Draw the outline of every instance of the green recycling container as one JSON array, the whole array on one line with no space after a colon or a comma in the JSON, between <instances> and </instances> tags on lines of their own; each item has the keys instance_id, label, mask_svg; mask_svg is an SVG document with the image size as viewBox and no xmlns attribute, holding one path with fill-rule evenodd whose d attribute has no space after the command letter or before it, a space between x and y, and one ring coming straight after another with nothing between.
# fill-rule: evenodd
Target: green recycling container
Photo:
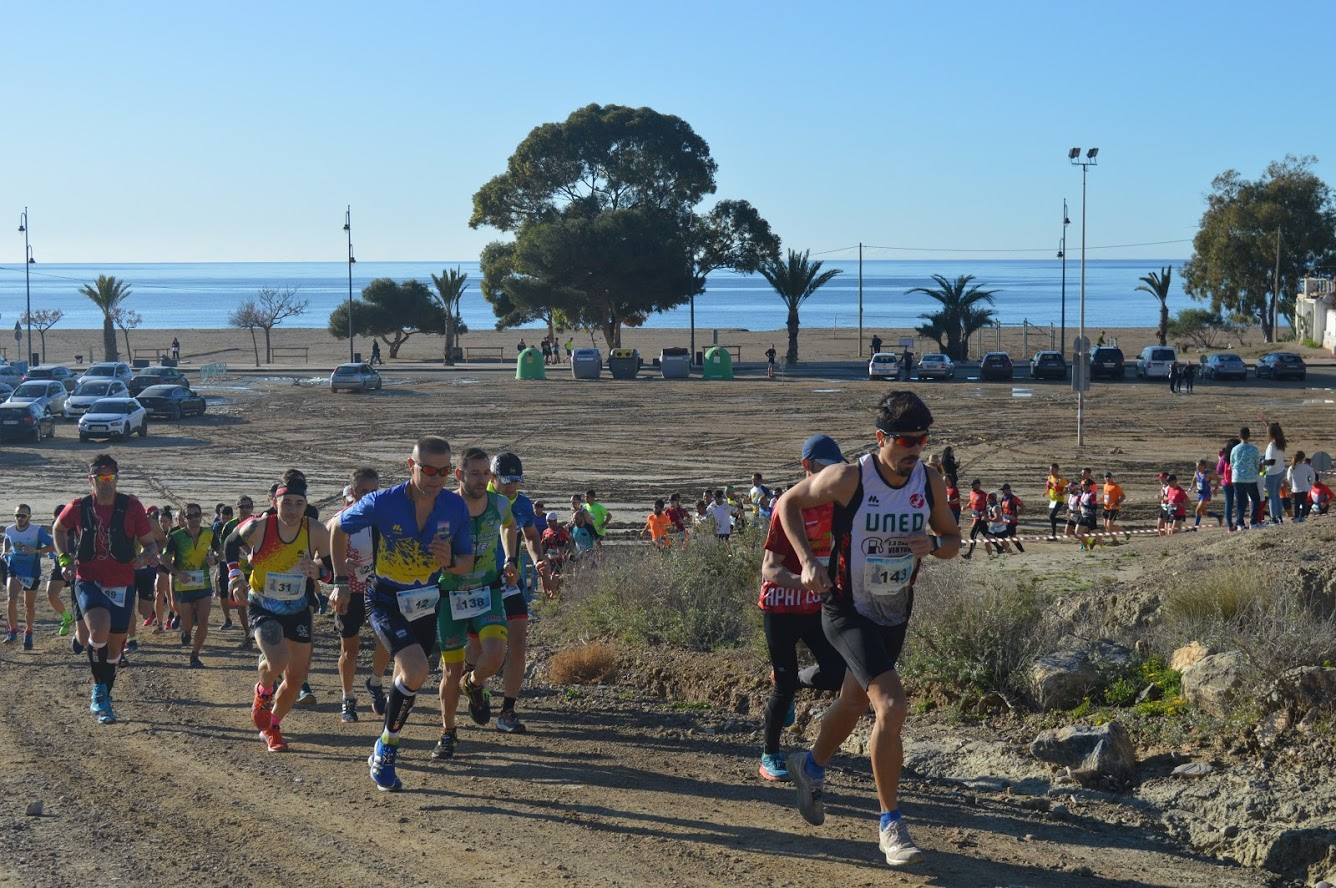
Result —
<instances>
[{"instance_id":1,"label":"green recycling container","mask_svg":"<svg viewBox=\"0 0 1336 888\"><path fill-rule=\"evenodd\" d=\"M732 355L727 349L714 345L705 351L702 378L707 379L732 380L733 376Z\"/></svg>"},{"instance_id":2,"label":"green recycling container","mask_svg":"<svg viewBox=\"0 0 1336 888\"><path fill-rule=\"evenodd\" d=\"M545 380L545 368L542 353L536 348L530 347L521 351L517 357L516 380Z\"/></svg>"}]
</instances>

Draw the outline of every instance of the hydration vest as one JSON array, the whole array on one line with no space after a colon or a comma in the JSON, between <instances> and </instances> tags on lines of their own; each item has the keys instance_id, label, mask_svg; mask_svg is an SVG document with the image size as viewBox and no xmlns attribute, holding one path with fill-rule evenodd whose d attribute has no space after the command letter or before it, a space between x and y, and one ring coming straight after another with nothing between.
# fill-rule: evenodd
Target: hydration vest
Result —
<instances>
[{"instance_id":1,"label":"hydration vest","mask_svg":"<svg viewBox=\"0 0 1336 888\"><path fill-rule=\"evenodd\" d=\"M112 558L119 563L130 563L135 559L134 540L125 532L125 520L129 499L128 494L116 493L109 530L109 547ZM81 516L77 560L84 563L91 563L96 558L95 543L98 522L94 506L94 496L88 495L80 500Z\"/></svg>"}]
</instances>

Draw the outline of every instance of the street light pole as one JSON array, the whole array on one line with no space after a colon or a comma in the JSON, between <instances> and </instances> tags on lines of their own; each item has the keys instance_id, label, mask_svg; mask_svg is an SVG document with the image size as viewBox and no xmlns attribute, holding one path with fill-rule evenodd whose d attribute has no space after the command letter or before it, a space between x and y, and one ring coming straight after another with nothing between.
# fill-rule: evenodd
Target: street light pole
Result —
<instances>
[{"instance_id":1,"label":"street light pole","mask_svg":"<svg viewBox=\"0 0 1336 888\"><path fill-rule=\"evenodd\" d=\"M34 262L29 241L28 209L26 205L21 215L21 221L18 231L24 234L25 262L26 334L25 353L23 357L25 362L30 362L32 353L31 341L32 327L32 320L30 286L30 265Z\"/></svg>"},{"instance_id":2,"label":"street light pole","mask_svg":"<svg viewBox=\"0 0 1336 888\"><path fill-rule=\"evenodd\" d=\"M1066 199L1064 198L1063 205L1062 226L1058 258L1062 261L1061 306L1060 334L1059 343L1065 360L1067 345L1065 334L1065 323L1066 301L1065 293L1066 277L1066 230L1070 222Z\"/></svg>"},{"instance_id":3,"label":"street light pole","mask_svg":"<svg viewBox=\"0 0 1336 888\"><path fill-rule=\"evenodd\" d=\"M1077 389L1077 448L1084 447L1084 411L1085 391L1088 384L1088 347L1085 336L1085 306L1086 262L1086 186L1089 167L1097 165L1098 148L1090 148L1082 160L1079 147L1074 147L1068 152L1071 165L1082 167L1082 214L1079 329L1078 340L1080 347L1073 356L1075 362L1080 363L1081 381Z\"/></svg>"},{"instance_id":4,"label":"street light pole","mask_svg":"<svg viewBox=\"0 0 1336 888\"><path fill-rule=\"evenodd\" d=\"M352 277L352 267L355 261L351 239L351 208L348 204L345 215L345 223L343 228L347 234L347 259L348 281L348 318L349 360L351 364L354 360L353 296Z\"/></svg>"}]
</instances>

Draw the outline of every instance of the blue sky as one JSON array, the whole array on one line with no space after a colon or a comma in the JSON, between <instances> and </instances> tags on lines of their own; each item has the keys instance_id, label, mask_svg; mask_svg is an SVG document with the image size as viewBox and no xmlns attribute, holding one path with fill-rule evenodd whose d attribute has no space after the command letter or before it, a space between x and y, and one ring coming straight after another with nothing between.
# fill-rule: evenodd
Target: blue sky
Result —
<instances>
[{"instance_id":1,"label":"blue sky","mask_svg":"<svg viewBox=\"0 0 1336 888\"><path fill-rule=\"evenodd\" d=\"M39 261L340 259L344 204L353 204L356 249L360 259L472 259L497 232L467 228L472 196L531 128L591 101L649 106L684 117L708 142L719 165L719 196L751 199L789 246L822 251L857 243L970 250L1056 247L1064 195L1079 226L1080 177L1064 158L1070 145L1100 146L1100 166L1091 172L1089 243L1099 245L1191 238L1213 175L1232 166L1251 176L1287 153L1320 155L1319 174L1336 183L1336 120L1330 112L1331 71L1300 46L1312 35L1336 33L1336 3L1295 2L1274 13L1254 3L844 3L505 3L96 4L43 2L7 8L0 99L7 123L0 144L0 214L31 207L34 250ZM1187 256L1189 244L1100 251L1098 257ZM21 239L0 236L0 257L21 256ZM871 251L875 258L933 258L941 253Z\"/></svg>"}]
</instances>

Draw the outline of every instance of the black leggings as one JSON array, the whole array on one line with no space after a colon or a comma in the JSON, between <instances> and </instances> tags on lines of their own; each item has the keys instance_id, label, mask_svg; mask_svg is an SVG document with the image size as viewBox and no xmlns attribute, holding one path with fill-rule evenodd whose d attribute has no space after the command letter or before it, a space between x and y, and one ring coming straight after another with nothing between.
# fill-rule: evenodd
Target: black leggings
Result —
<instances>
[{"instance_id":1,"label":"black leggings","mask_svg":"<svg viewBox=\"0 0 1336 888\"><path fill-rule=\"evenodd\" d=\"M767 611L763 613L763 627L774 674L774 685L765 709L764 734L764 751L770 755L780 751L780 737L788 709L799 686L834 691L840 688L844 680L845 662L827 639L822 624L821 614L798 614ZM799 671L796 645L800 640L806 645L816 661L816 665Z\"/></svg>"},{"instance_id":2,"label":"black leggings","mask_svg":"<svg viewBox=\"0 0 1336 888\"><path fill-rule=\"evenodd\" d=\"M970 541L975 541L978 534L982 533L987 538L988 525L986 520L982 518L975 518L972 523L969 535Z\"/></svg>"},{"instance_id":3,"label":"black leggings","mask_svg":"<svg viewBox=\"0 0 1336 888\"><path fill-rule=\"evenodd\" d=\"M1051 529L1051 536L1057 536L1057 531L1061 509L1060 503L1051 503L1049 510L1049 518Z\"/></svg>"}]
</instances>

